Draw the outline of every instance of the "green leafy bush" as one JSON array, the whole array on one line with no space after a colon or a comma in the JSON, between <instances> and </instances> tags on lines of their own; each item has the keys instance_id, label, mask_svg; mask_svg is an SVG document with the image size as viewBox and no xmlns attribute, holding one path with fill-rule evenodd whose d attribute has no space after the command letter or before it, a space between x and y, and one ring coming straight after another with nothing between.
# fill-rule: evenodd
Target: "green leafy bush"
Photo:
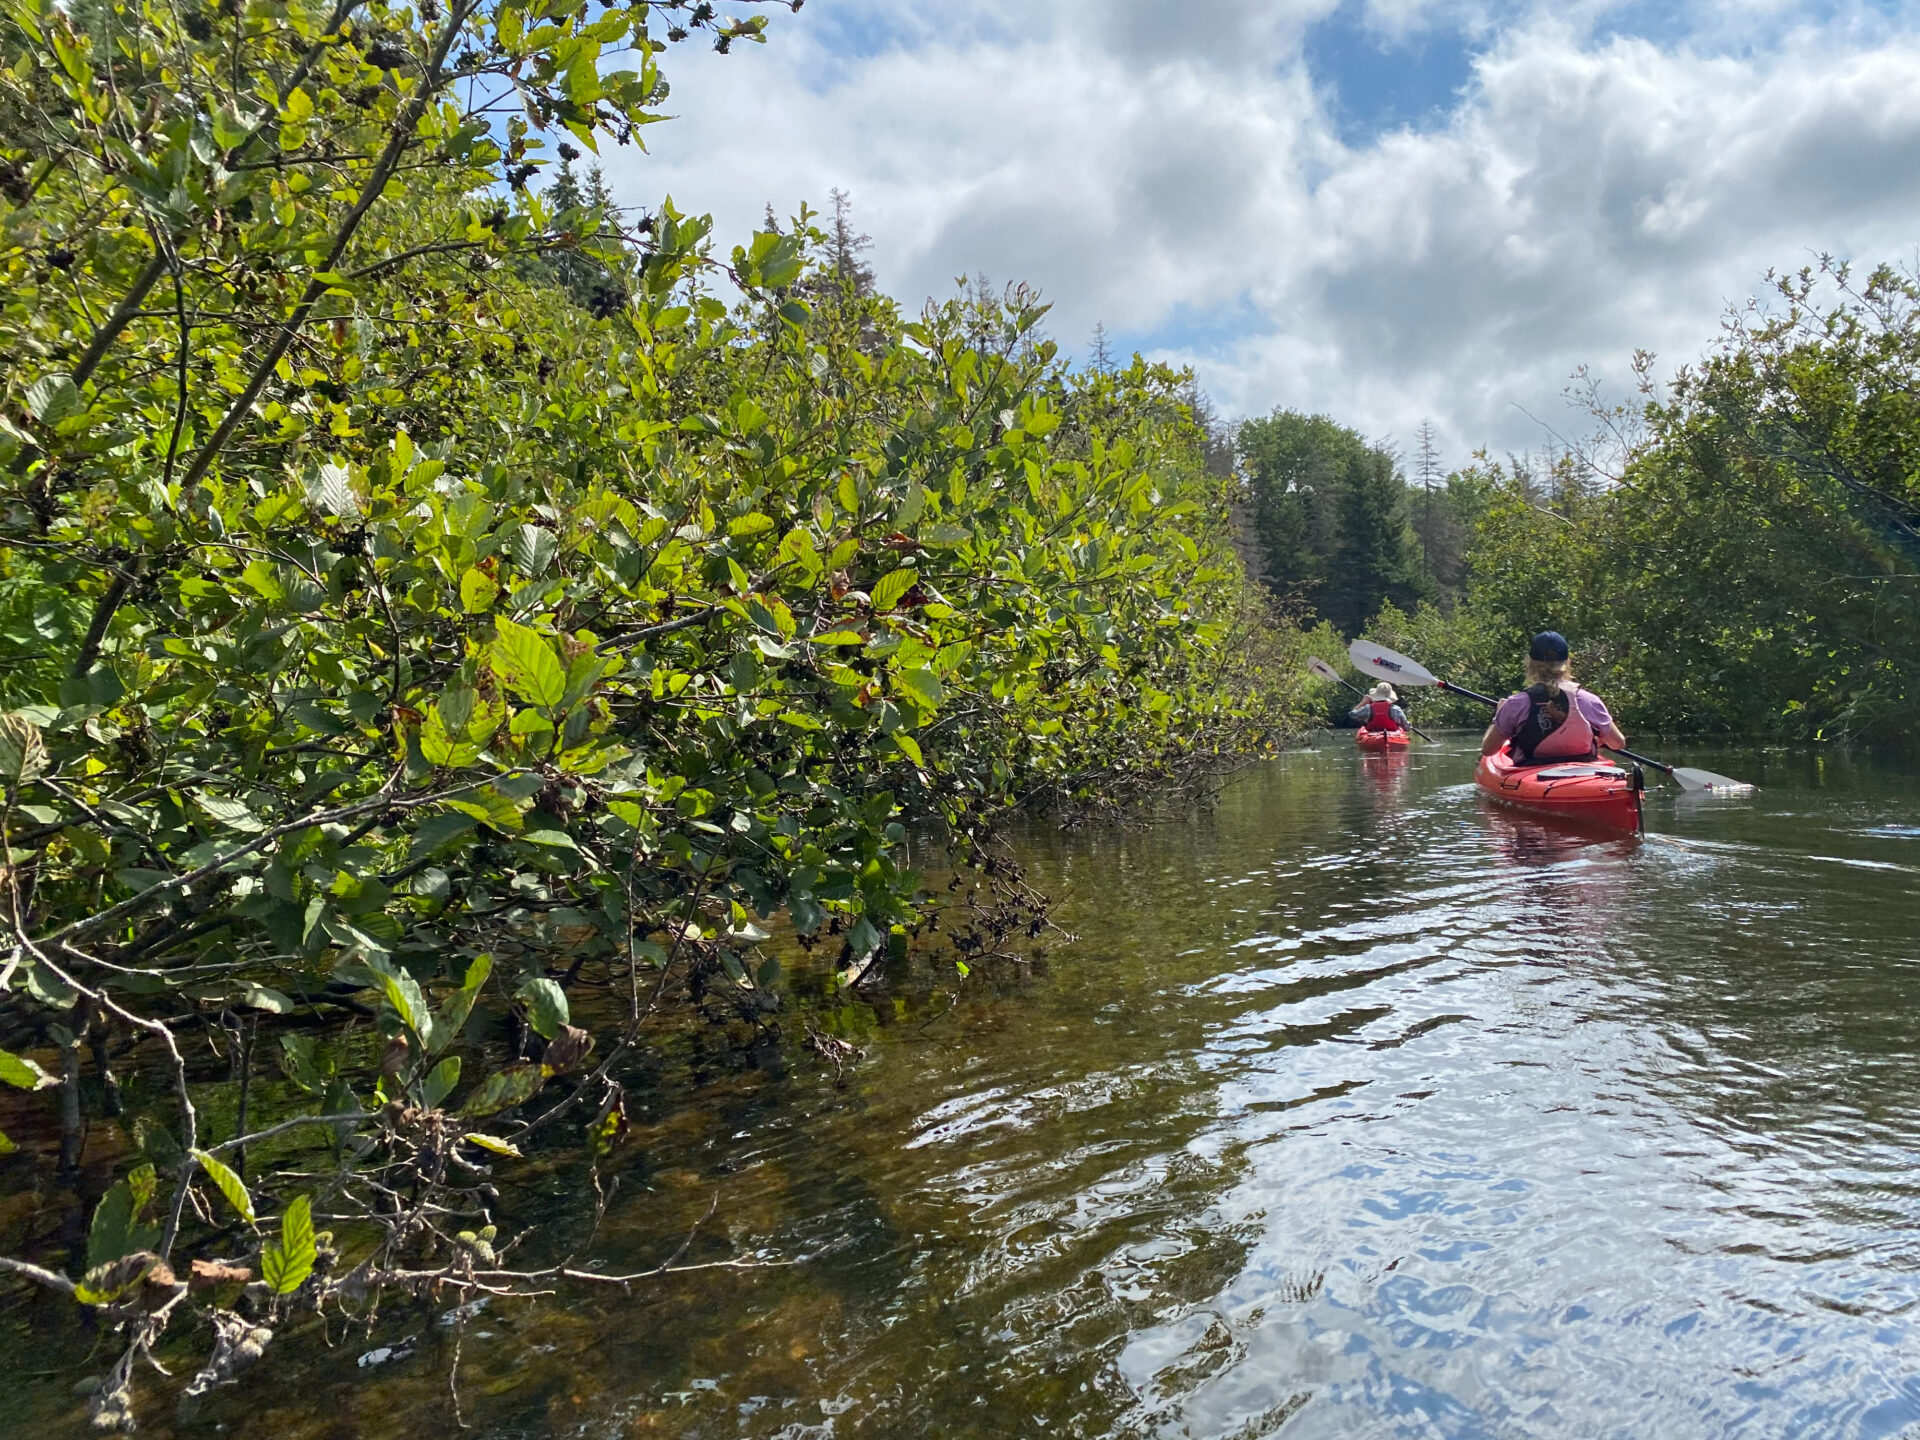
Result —
<instances>
[{"instance_id":1,"label":"green leafy bush","mask_svg":"<svg viewBox=\"0 0 1920 1440\"><path fill-rule=\"evenodd\" d=\"M129 1344L91 1403L101 1426L131 1424L131 1368L186 1299L184 1255L259 1231L252 1317L214 1306L215 1349L188 1396L229 1380L271 1337L256 1319L352 1293L528 1282L499 1269L492 1226L450 1233L442 1215L488 1211L489 1167L568 1129L602 1159L624 1133L624 1083L656 1009L686 997L756 1021L780 1002L764 921L832 940L849 968L903 948L928 903L904 857L909 825L949 838L959 861L1015 806L1102 809L1264 754L1304 718L1292 639L1247 594L1183 375L1145 364L1083 377L1057 363L1030 296L956 300L912 318L810 260L825 239L803 218L715 258L703 218L550 203L527 189L547 134L626 143L659 114L662 40L705 26L721 49L760 30L681 3L611 9L565 0L222 7L219 12L8 0L0 30L0 331L13 364L0 399L0 695L7 938L0 964L10 1044L51 1049L62 1097L77 1097L84 1048L129 1037L161 1057L172 1091L123 1097L139 1157L97 1214L84 1277L5 1262L108 1312ZM205 1023L233 1038L234 1058L208 1070L176 1038ZM263 1114L244 1077L270 1053L292 1099ZM8 1055L5 1079L42 1086L41 1069ZM260 1167L294 1146L305 1180ZM370 1045L327 1038L371 1020Z\"/></svg>"},{"instance_id":2,"label":"green leafy bush","mask_svg":"<svg viewBox=\"0 0 1920 1440\"><path fill-rule=\"evenodd\" d=\"M1543 487L1526 473L1483 463L1469 477L1486 499L1470 545L1468 601L1446 620L1382 613L1380 639L1399 632L1485 681L1511 683L1533 630L1557 627L1574 643L1576 671L1605 696L1629 729L1788 735L1810 738L1909 737L1915 732L1911 678L1920 662L1920 490L1913 461L1920 439L1920 289L1913 277L1882 267L1858 284L1843 266L1782 278L1770 300L1731 317L1722 348L1677 376L1665 396L1603 416L1628 444L1615 480L1598 484L1569 457Z\"/></svg>"}]
</instances>

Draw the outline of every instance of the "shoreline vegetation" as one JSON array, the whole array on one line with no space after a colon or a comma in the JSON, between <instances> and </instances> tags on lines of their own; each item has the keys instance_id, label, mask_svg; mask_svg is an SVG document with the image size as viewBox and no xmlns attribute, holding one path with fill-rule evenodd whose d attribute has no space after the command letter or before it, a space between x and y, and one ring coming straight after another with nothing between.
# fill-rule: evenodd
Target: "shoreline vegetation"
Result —
<instances>
[{"instance_id":1,"label":"shoreline vegetation","mask_svg":"<svg viewBox=\"0 0 1920 1440\"><path fill-rule=\"evenodd\" d=\"M627 1132L627 1089L658 1029L698 1016L747 1036L775 1031L783 1003L774 927L857 985L913 952L961 977L1043 932L1046 907L994 847L994 826L1021 811L1087 818L1207 785L1307 728L1316 702L1301 678L1300 636L1244 574L1230 544L1231 475L1215 464L1190 375L1147 363L1074 372L1043 336L1037 297L976 286L911 316L875 290L845 218L803 214L722 251L699 216L619 213L572 162L663 117L662 55L697 36L724 52L763 30L692 3L609 8L566 0L187 7L10 0L0 18L0 332L12 357L0 420L0 679L6 939L0 958L9 1230L4 1270L87 1315L101 1353L85 1406L104 1432L228 1385L300 1316L633 1282L574 1261L517 1267L496 1203L520 1166L567 1164L597 1194ZM937 855L909 857L908 835L943 837ZM814 1035L824 1064L848 1048Z\"/></svg>"},{"instance_id":2,"label":"shoreline vegetation","mask_svg":"<svg viewBox=\"0 0 1920 1440\"><path fill-rule=\"evenodd\" d=\"M1586 374L1568 392L1593 434L1535 457L1475 455L1467 466L1442 474L1425 436L1406 479L1399 455L1328 418L1281 410L1241 425L1236 443L1258 553L1252 563L1284 602L1411 655L1466 686L1498 695L1512 687L1529 636L1549 624L1571 639L1576 674L1604 696L1629 731L1823 741L1915 739L1913 676L1920 671L1920 276L1884 265L1862 274L1830 258L1795 274L1769 277L1767 293L1727 318L1718 347L1661 384L1651 355L1636 356L1637 400L1608 404ZM1481 726L1486 716L1473 704L1422 691L1406 698L1414 723Z\"/></svg>"},{"instance_id":3,"label":"shoreline vegetation","mask_svg":"<svg viewBox=\"0 0 1920 1440\"><path fill-rule=\"evenodd\" d=\"M0 13L0 712L0 1174L10 1306L65 1305L95 1346L84 1406L102 1432L222 1389L311 1316L644 1281L594 1269L590 1251L516 1267L498 1200L530 1166L607 1200L650 1045L691 1021L762 1039L782 1026L785 954L828 969L849 994L892 967L1004 965L1047 929L1047 909L994 839L1012 816L1094 820L1197 794L1348 708L1302 669L1361 629L1491 690L1544 616L1572 635L1581 669L1630 725L1816 737L1907 734L1920 512L1914 283L1828 264L1730 324L1721 350L1637 407L1594 408L1610 446L1568 449L1544 468L1485 457L1442 477L1428 438L1411 486L1396 455L1330 419L1279 411L1226 432L1188 372L1146 362L1066 364L1030 291L973 284L912 314L878 291L842 196L723 248L702 216L616 208L584 152L636 143L668 102L661 60L689 40L725 51L764 39L765 17L721 18L709 4L517 0L146 7L123 0L4 0ZM836 1071L852 1047L808 1028L805 1043ZM1416 722L1479 724L1418 696Z\"/></svg>"}]
</instances>

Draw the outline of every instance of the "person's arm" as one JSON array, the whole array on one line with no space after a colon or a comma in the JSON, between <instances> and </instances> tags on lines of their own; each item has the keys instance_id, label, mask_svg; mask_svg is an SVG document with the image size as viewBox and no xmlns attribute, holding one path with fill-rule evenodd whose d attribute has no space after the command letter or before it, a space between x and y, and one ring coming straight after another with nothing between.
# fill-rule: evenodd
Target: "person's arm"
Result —
<instances>
[{"instance_id":1,"label":"person's arm","mask_svg":"<svg viewBox=\"0 0 1920 1440\"><path fill-rule=\"evenodd\" d=\"M1526 718L1531 706L1526 696L1511 696L1497 707L1491 724L1483 735L1481 752L1483 756L1495 754Z\"/></svg>"},{"instance_id":2,"label":"person's arm","mask_svg":"<svg viewBox=\"0 0 1920 1440\"><path fill-rule=\"evenodd\" d=\"M1626 744L1626 737L1611 715L1604 702L1590 692L1582 691L1579 697L1584 710L1600 744L1617 749L1624 748Z\"/></svg>"},{"instance_id":3,"label":"person's arm","mask_svg":"<svg viewBox=\"0 0 1920 1440\"><path fill-rule=\"evenodd\" d=\"M1407 728L1409 723L1404 709L1400 705L1396 704L1390 708L1390 716L1394 722L1402 728Z\"/></svg>"},{"instance_id":4,"label":"person's arm","mask_svg":"<svg viewBox=\"0 0 1920 1440\"><path fill-rule=\"evenodd\" d=\"M1364 721L1370 714L1370 705L1368 701L1364 700L1349 711L1349 718L1359 721Z\"/></svg>"}]
</instances>

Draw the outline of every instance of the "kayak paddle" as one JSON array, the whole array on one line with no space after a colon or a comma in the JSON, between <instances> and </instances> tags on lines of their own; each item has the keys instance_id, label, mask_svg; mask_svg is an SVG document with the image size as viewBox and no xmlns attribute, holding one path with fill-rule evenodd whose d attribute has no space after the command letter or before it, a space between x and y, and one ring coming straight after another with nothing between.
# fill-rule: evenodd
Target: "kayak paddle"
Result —
<instances>
[{"instance_id":1,"label":"kayak paddle","mask_svg":"<svg viewBox=\"0 0 1920 1440\"><path fill-rule=\"evenodd\" d=\"M1367 698L1366 692L1345 679L1327 663L1315 657L1308 657L1308 669L1317 676L1334 682L1352 691L1363 698ZM1431 737L1408 722L1407 728L1422 739L1431 741Z\"/></svg>"},{"instance_id":2,"label":"kayak paddle","mask_svg":"<svg viewBox=\"0 0 1920 1440\"><path fill-rule=\"evenodd\" d=\"M1379 674L1403 684L1419 687L1432 687L1495 707L1501 703L1493 698L1438 678L1415 661L1388 648L1366 640L1357 640L1349 648L1350 658L1360 672ZM1623 748L1601 746L1609 751L1661 771L1687 792L1750 793L1758 787L1698 768L1674 766Z\"/></svg>"},{"instance_id":3,"label":"kayak paddle","mask_svg":"<svg viewBox=\"0 0 1920 1440\"><path fill-rule=\"evenodd\" d=\"M1364 696L1365 692L1344 678L1328 664L1316 657L1308 657L1308 669L1318 677L1334 682L1355 693Z\"/></svg>"}]
</instances>

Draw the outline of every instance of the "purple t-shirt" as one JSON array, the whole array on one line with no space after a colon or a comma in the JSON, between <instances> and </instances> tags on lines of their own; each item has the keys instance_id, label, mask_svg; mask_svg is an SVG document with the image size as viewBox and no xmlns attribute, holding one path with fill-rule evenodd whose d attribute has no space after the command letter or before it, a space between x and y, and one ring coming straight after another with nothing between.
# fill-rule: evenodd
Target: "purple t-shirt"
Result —
<instances>
[{"instance_id":1,"label":"purple t-shirt","mask_svg":"<svg viewBox=\"0 0 1920 1440\"><path fill-rule=\"evenodd\" d=\"M1502 701L1495 712L1493 726L1497 733L1510 739L1530 713L1531 701L1525 693L1517 693ZM1574 691L1575 701L1584 716L1597 734L1604 733L1613 722L1606 704L1596 695L1582 687Z\"/></svg>"}]
</instances>

